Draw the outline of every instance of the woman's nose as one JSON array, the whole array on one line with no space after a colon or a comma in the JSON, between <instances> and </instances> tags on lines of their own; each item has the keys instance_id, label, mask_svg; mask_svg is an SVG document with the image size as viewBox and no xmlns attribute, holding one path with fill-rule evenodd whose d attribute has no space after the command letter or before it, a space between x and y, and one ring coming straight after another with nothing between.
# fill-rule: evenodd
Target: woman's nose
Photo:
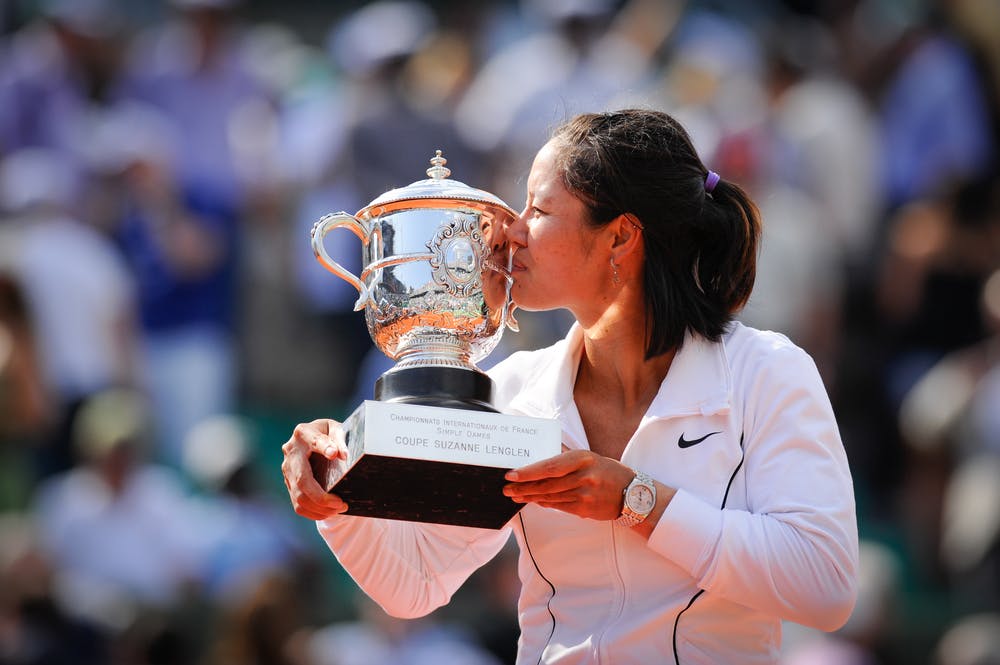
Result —
<instances>
[{"instance_id":1,"label":"woman's nose","mask_svg":"<svg viewBox=\"0 0 1000 665\"><path fill-rule=\"evenodd\" d=\"M524 246L527 232L527 221L528 208L526 208L516 217L511 219L506 223L504 228L507 239L510 243L515 245Z\"/></svg>"}]
</instances>

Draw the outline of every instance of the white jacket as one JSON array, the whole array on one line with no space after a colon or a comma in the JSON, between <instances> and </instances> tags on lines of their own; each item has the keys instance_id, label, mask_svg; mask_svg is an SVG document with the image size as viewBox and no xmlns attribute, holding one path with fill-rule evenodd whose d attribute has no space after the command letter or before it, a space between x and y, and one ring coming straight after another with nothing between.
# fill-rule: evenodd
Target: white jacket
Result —
<instances>
[{"instance_id":1,"label":"white jacket","mask_svg":"<svg viewBox=\"0 0 1000 665\"><path fill-rule=\"evenodd\" d=\"M522 588L518 606L521 631L517 664L624 663L776 663L782 618L829 631L845 623L856 598L858 547L852 482L831 405L812 360L783 336L734 323L720 344L689 336L675 358L663 384L622 455L622 462L678 489L648 541L613 522L584 519L529 504L500 531L339 516L320 522L319 531L347 571L390 615L419 617L446 603L469 575L499 552L512 530L520 547L519 572ZM490 371L498 387L495 403L503 412L559 419L567 447L587 449L587 439L572 396L583 332L575 325L566 338L548 349L516 353ZM681 447L680 440L702 442Z\"/></svg>"}]
</instances>

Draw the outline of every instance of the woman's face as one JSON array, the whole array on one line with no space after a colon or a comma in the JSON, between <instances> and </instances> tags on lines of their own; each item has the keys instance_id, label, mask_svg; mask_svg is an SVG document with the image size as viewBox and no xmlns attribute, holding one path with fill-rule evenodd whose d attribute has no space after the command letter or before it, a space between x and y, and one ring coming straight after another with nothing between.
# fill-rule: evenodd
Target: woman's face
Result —
<instances>
[{"instance_id":1,"label":"woman's face","mask_svg":"<svg viewBox=\"0 0 1000 665\"><path fill-rule=\"evenodd\" d=\"M607 283L611 256L603 258L605 265L602 269L598 240L602 232L586 226L587 213L584 203L570 192L563 183L556 166L556 147L549 141L536 155L527 183L527 204L519 217L506 231L513 250L512 271L514 282L512 289L513 301L522 309L533 311L567 308L576 314L582 306L595 304L600 291Z\"/></svg>"}]
</instances>

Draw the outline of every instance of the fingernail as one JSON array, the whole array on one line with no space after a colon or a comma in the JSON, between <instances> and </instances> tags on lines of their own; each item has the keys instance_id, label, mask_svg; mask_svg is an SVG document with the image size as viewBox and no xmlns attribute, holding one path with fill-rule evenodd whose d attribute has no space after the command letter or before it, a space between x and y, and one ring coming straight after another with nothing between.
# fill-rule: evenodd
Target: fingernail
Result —
<instances>
[{"instance_id":1,"label":"fingernail","mask_svg":"<svg viewBox=\"0 0 1000 665\"><path fill-rule=\"evenodd\" d=\"M336 453L336 449L333 445L329 446L325 449L324 453L327 457L331 457L335 455Z\"/></svg>"},{"instance_id":2,"label":"fingernail","mask_svg":"<svg viewBox=\"0 0 1000 665\"><path fill-rule=\"evenodd\" d=\"M508 471L505 475L505 479L512 481L514 481L518 480L518 474L517 472L512 470L513 471Z\"/></svg>"}]
</instances>

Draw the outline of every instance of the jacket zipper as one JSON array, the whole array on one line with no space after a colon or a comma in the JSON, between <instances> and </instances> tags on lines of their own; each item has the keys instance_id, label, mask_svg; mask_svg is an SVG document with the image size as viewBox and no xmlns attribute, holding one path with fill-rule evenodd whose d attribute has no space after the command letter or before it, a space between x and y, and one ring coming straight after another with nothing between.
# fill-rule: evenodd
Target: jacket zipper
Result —
<instances>
[{"instance_id":1,"label":"jacket zipper","mask_svg":"<svg viewBox=\"0 0 1000 665\"><path fill-rule=\"evenodd\" d=\"M599 663L605 661L604 646L604 637L608 626L616 626L621 620L623 616L626 598L626 592L624 580L620 567L618 557L617 536L613 520L608 525L611 535L610 543L613 567L616 577L616 586L618 605L617 611L613 619L605 625L605 628L601 630L597 642L596 649Z\"/></svg>"}]
</instances>

